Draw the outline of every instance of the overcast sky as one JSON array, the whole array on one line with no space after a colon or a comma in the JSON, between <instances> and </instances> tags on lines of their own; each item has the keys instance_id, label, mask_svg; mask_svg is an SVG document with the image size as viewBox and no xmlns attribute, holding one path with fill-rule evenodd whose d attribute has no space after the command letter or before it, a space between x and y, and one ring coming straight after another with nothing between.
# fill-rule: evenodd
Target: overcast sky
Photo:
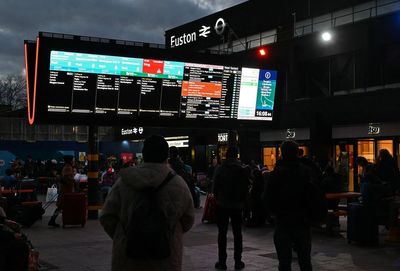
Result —
<instances>
[{"instance_id":1,"label":"overcast sky","mask_svg":"<svg viewBox=\"0 0 400 271\"><path fill-rule=\"evenodd\" d=\"M0 0L0 77L9 74L22 74L24 65L23 58L23 39L35 39L39 31L63 33L129 40L157 43L164 43L164 34L165 30L178 26L240 3L246 0Z\"/></svg>"}]
</instances>

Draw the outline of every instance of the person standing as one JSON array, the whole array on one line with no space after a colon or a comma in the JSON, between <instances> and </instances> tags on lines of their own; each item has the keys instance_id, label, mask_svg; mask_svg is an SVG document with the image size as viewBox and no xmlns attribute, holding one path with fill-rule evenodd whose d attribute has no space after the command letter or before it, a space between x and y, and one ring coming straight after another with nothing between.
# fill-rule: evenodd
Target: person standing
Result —
<instances>
[{"instance_id":1,"label":"person standing","mask_svg":"<svg viewBox=\"0 0 400 271\"><path fill-rule=\"evenodd\" d=\"M56 223L56 219L61 212L63 208L64 202L64 196L66 193L70 193L74 192L74 176L75 174L73 166L73 157L68 155L64 156L64 158L65 163L62 169L61 173L58 197L57 198L57 207L53 214L48 223L49 226L55 227L59 227L60 225Z\"/></svg>"},{"instance_id":2,"label":"person standing","mask_svg":"<svg viewBox=\"0 0 400 271\"><path fill-rule=\"evenodd\" d=\"M0 181L1 186L2 186L7 189L13 188L16 187L17 183L17 180L13 174L13 171L9 168L5 170L5 175Z\"/></svg>"},{"instance_id":3,"label":"person standing","mask_svg":"<svg viewBox=\"0 0 400 271\"><path fill-rule=\"evenodd\" d=\"M279 262L279 271L291 271L292 254L293 248L297 253L301 271L312 271L311 258L311 230L309 222L307 222L307 203L306 205L307 193L306 191L307 183L312 181L312 176L309 168L302 164L298 156L299 152L299 148L297 143L293 141L284 141L281 146L282 159L278 160L276 164L275 169L271 172L264 196L267 207L271 213L275 216L275 225L274 242Z\"/></svg>"},{"instance_id":4,"label":"person standing","mask_svg":"<svg viewBox=\"0 0 400 271\"><path fill-rule=\"evenodd\" d=\"M134 209L136 201L141 194L141 191L152 187L156 188L169 176L171 169L168 164L168 144L162 136L153 135L147 138L144 143L142 152L144 163L136 167L130 167L122 169L119 173L120 179L115 184L109 194L103 207L100 217L100 222L106 232L113 240L112 263L112 271L135 270L159 270L180 271L182 268L183 244L183 234L190 230L194 222L194 207L190 192L185 182L179 175L175 175L158 193L158 198L161 203L160 206L168 216L169 224L174 225L172 239L170 243L171 255L164 259L137 259L129 258L126 253L127 243L127 234L126 230L128 225L129 215L128 209Z\"/></svg>"},{"instance_id":5,"label":"person standing","mask_svg":"<svg viewBox=\"0 0 400 271\"><path fill-rule=\"evenodd\" d=\"M217 168L214 177L214 184L213 191L216 201L216 217L218 229L218 260L215 265L215 268L223 270L227 269L226 261L227 259L227 235L229 220L231 221L234 240L234 253L235 269L242 269L246 266L242 259L243 242L242 235L242 213L248 192L249 178L249 171L243 168L239 160L237 159L238 151L236 147L229 147L226 153L226 159L221 166Z\"/></svg>"},{"instance_id":6,"label":"person standing","mask_svg":"<svg viewBox=\"0 0 400 271\"><path fill-rule=\"evenodd\" d=\"M206 177L207 191L208 192L213 192L211 191L213 184L213 179L216 168L219 166L218 163L217 157L213 157L212 160L212 161L208 168Z\"/></svg>"},{"instance_id":7,"label":"person standing","mask_svg":"<svg viewBox=\"0 0 400 271\"><path fill-rule=\"evenodd\" d=\"M28 155L26 161L25 159L24 167L25 175L31 178L35 177L35 161L33 160L31 155Z\"/></svg>"},{"instance_id":8,"label":"person standing","mask_svg":"<svg viewBox=\"0 0 400 271\"><path fill-rule=\"evenodd\" d=\"M169 158L168 162L170 166L175 172L177 174L185 181L191 193L194 204L194 205L197 209L200 205L200 194L196 192L195 183L191 172L189 173L185 167L185 165L179 154L178 148L172 145L169 149Z\"/></svg>"}]
</instances>

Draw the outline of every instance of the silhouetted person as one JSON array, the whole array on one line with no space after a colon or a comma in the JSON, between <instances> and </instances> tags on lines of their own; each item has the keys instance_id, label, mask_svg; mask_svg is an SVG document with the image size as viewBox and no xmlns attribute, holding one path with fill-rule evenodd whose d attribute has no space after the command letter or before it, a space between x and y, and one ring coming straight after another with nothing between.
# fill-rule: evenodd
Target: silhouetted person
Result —
<instances>
[{"instance_id":1,"label":"silhouetted person","mask_svg":"<svg viewBox=\"0 0 400 271\"><path fill-rule=\"evenodd\" d=\"M74 183L75 185L74 176L75 174L73 166L73 157L68 155L64 156L64 158L65 163L63 167L61 172L61 176L59 180L60 185L59 185L57 201L57 207L53 214L48 223L49 226L55 227L59 227L60 225L56 223L56 219L61 212L62 212L63 206L65 204L64 200L64 196L66 193L70 193L74 192Z\"/></svg>"},{"instance_id":2,"label":"silhouetted person","mask_svg":"<svg viewBox=\"0 0 400 271\"><path fill-rule=\"evenodd\" d=\"M298 260L301 271L308 271L312 270L311 259L311 232L309 224L306 217L306 188L307 182L311 182L312 178L309 168L302 164L298 156L299 151L298 144L293 141L284 141L281 146L282 159L277 161L275 169L271 172L265 195L265 199L268 208L275 217L275 222L276 226L274 236L274 242L278 257L280 271L291 271L292 251L294 248L298 255Z\"/></svg>"},{"instance_id":3,"label":"silhouetted person","mask_svg":"<svg viewBox=\"0 0 400 271\"><path fill-rule=\"evenodd\" d=\"M252 186L250 194L251 214L251 218L250 225L255 226L262 226L265 222L266 216L266 212L262 200L262 195L264 191L264 177L261 170L254 166L251 173L252 179Z\"/></svg>"},{"instance_id":4,"label":"silhouetted person","mask_svg":"<svg viewBox=\"0 0 400 271\"><path fill-rule=\"evenodd\" d=\"M367 161L364 157L359 156L356 160L359 167L361 167L360 177L361 181L361 195L363 207L367 210L370 218L375 220L376 223L378 223L378 217L383 210L381 210L381 205L385 192L384 184L378 175L375 166Z\"/></svg>"},{"instance_id":5,"label":"silhouetted person","mask_svg":"<svg viewBox=\"0 0 400 271\"><path fill-rule=\"evenodd\" d=\"M215 265L215 268L225 270L227 269L226 263L227 257L227 235L229 220L231 221L234 240L234 251L235 269L243 269L245 265L243 261L241 260L243 247L242 232L242 212L248 191L248 186L249 174L248 170L244 169L241 164L237 159L238 151L236 147L229 147L226 154L226 159L216 171L214 177L214 186L213 190L216 201L216 217L218 229L218 261Z\"/></svg>"},{"instance_id":6,"label":"silhouetted person","mask_svg":"<svg viewBox=\"0 0 400 271\"><path fill-rule=\"evenodd\" d=\"M137 206L138 200L145 189L158 187L164 181L171 171L171 169L168 164L168 144L162 136L153 135L145 139L142 152L144 162L136 167L130 167L122 169L119 173L121 177L114 185L107 198L101 213L100 222L107 234L113 239L112 260L112 271L129 270L159 270L178 271L182 270L183 244L183 234L191 228L194 222L194 211L193 204L190 193L187 186L184 181L180 176L176 175L158 192L158 199L163 210L168 216L168 222L172 225L171 229L173 232L170 242L171 255L164 259L137 259L129 258L126 252L127 228L129 216L129 209Z\"/></svg>"},{"instance_id":7,"label":"silhouetted person","mask_svg":"<svg viewBox=\"0 0 400 271\"><path fill-rule=\"evenodd\" d=\"M169 158L168 163L169 161L170 166L176 173L182 177L188 186L189 189L191 193L194 204L195 207L198 208L200 203L200 196L196 193L195 184L194 180L191 174L186 170L185 165L179 154L178 148L172 145L169 149Z\"/></svg>"},{"instance_id":8,"label":"silhouetted person","mask_svg":"<svg viewBox=\"0 0 400 271\"><path fill-rule=\"evenodd\" d=\"M207 191L210 193L213 185L213 179L215 172L216 168L220 165L218 165L218 161L216 157L214 157L213 156L212 161L208 168L206 177L207 187Z\"/></svg>"},{"instance_id":9,"label":"silhouetted person","mask_svg":"<svg viewBox=\"0 0 400 271\"><path fill-rule=\"evenodd\" d=\"M388 191L389 193L394 194L400 187L400 177L399 170L393 157L389 152L387 149L381 149L378 156L376 166L376 173L379 177L383 183L390 191Z\"/></svg>"},{"instance_id":10,"label":"silhouetted person","mask_svg":"<svg viewBox=\"0 0 400 271\"><path fill-rule=\"evenodd\" d=\"M6 169L5 174L5 175L1 180L1 185L5 187L6 189L10 189L11 188L16 187L17 183L17 179L16 178L13 174L13 171L10 169Z\"/></svg>"}]
</instances>

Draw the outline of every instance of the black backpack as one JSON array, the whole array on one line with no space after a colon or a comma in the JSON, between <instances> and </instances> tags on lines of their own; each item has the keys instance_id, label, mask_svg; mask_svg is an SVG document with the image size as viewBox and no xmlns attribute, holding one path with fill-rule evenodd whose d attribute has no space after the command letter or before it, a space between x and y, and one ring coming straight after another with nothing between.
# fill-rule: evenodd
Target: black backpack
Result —
<instances>
[{"instance_id":1,"label":"black backpack","mask_svg":"<svg viewBox=\"0 0 400 271\"><path fill-rule=\"evenodd\" d=\"M162 209L158 197L158 193L175 175L174 173L170 172L164 181L156 188L153 187L142 190L136 201L134 201L128 211L129 217L127 229L127 237L126 252L128 257L136 259L163 259L169 257L171 253L170 248L170 241L174 230L170 225L167 215Z\"/></svg>"}]
</instances>

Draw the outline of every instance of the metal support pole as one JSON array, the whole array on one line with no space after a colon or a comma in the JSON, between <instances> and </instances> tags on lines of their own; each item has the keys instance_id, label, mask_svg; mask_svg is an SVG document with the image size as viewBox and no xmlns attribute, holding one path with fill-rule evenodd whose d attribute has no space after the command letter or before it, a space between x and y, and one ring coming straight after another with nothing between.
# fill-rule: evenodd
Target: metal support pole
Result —
<instances>
[{"instance_id":1,"label":"metal support pole","mask_svg":"<svg viewBox=\"0 0 400 271\"><path fill-rule=\"evenodd\" d=\"M98 208L95 207L101 205L101 196L99 184L98 180L99 170L99 159L98 136L98 126L91 125L89 128L88 156L87 154L88 162L88 219L98 219Z\"/></svg>"}]
</instances>

